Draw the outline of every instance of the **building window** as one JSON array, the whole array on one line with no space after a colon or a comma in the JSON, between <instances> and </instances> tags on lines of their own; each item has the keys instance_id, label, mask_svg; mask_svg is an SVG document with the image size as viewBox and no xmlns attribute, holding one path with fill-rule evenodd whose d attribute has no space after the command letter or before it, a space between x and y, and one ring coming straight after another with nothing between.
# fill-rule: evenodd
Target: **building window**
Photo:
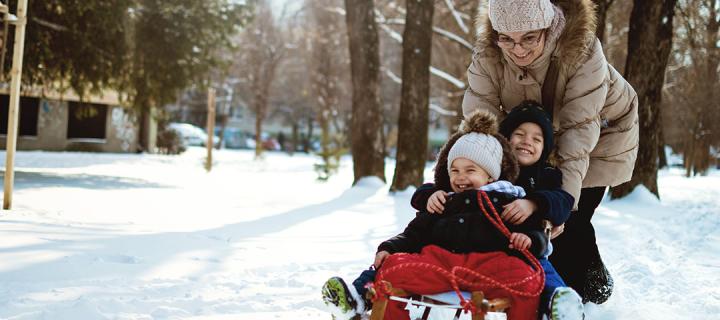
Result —
<instances>
[{"instance_id":1,"label":"building window","mask_svg":"<svg viewBox=\"0 0 720 320\"><path fill-rule=\"evenodd\" d=\"M97 104L74 102L69 102L67 139L105 139L106 133L107 106L102 104Z\"/></svg>"},{"instance_id":2,"label":"building window","mask_svg":"<svg viewBox=\"0 0 720 320\"><path fill-rule=\"evenodd\" d=\"M32 97L21 97L20 102L19 127L18 132L19 136L37 136L38 113L39 109L40 99ZM0 95L0 134L7 134L8 127L9 95Z\"/></svg>"}]
</instances>

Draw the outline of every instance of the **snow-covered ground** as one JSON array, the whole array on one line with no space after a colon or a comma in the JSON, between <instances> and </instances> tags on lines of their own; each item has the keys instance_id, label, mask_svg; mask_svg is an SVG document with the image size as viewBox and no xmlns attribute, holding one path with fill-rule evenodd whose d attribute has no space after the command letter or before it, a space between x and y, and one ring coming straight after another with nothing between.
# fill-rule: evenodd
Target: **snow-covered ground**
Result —
<instances>
[{"instance_id":1,"label":"snow-covered ground","mask_svg":"<svg viewBox=\"0 0 720 320\"><path fill-rule=\"evenodd\" d=\"M320 288L325 279L336 274L351 279L371 263L377 243L401 231L414 214L408 203L411 191L391 195L379 180L366 180L351 189L352 165L346 158L339 173L327 182L316 182L313 168L316 158L304 155L267 154L263 161L254 161L251 152L223 150L215 153L215 168L208 174L203 168L204 149L194 148L179 156L30 152L18 152L16 159L16 177L13 210L0 212L0 319L330 319L320 297ZM587 319L717 319L720 311L720 174L714 170L708 177L684 178L678 168L661 171L659 182L662 201L657 201L642 188L624 200L603 202L594 219L602 254L615 279L615 293L604 306L587 305ZM393 163L388 161L387 176L391 177Z\"/></svg>"}]
</instances>

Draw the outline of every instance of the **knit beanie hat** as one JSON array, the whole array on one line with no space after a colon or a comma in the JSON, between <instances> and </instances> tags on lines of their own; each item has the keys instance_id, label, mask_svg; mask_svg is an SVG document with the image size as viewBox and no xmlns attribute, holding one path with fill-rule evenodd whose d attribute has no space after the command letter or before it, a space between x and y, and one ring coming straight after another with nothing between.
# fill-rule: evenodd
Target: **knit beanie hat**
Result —
<instances>
[{"instance_id":1,"label":"knit beanie hat","mask_svg":"<svg viewBox=\"0 0 720 320\"><path fill-rule=\"evenodd\" d=\"M544 140L542 153L538 162L545 162L554 146L552 121L542 105L534 101L529 100L521 102L521 104L513 108L510 112L500 124L499 132L509 140L514 130L524 123L529 122L535 123L541 128Z\"/></svg>"},{"instance_id":2,"label":"knit beanie hat","mask_svg":"<svg viewBox=\"0 0 720 320\"><path fill-rule=\"evenodd\" d=\"M529 31L549 28L551 24L555 13L554 7L549 0L489 0L488 11L489 16L493 29L499 32L508 32Z\"/></svg>"},{"instance_id":3,"label":"knit beanie hat","mask_svg":"<svg viewBox=\"0 0 720 320\"><path fill-rule=\"evenodd\" d=\"M498 181L501 171L501 165L503 158L503 149L500 143L491 133L497 132L497 125L496 118L492 115L488 113L481 117L477 116L471 116L471 120L476 122L471 124L475 130L464 134L454 143L449 152L447 162L447 169L449 170L453 161L458 158L465 158L474 162L486 171L491 178Z\"/></svg>"}]
</instances>

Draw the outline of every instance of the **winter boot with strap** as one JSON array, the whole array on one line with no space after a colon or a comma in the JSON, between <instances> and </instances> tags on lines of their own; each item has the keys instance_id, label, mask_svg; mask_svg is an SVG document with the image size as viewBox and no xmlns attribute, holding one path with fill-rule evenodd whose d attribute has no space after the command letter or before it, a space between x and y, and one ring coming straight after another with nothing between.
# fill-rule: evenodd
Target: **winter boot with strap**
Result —
<instances>
[{"instance_id":1,"label":"winter boot with strap","mask_svg":"<svg viewBox=\"0 0 720 320\"><path fill-rule=\"evenodd\" d=\"M337 308L340 314L338 315L333 314L333 319L360 319L359 315L356 310L357 306L357 301L343 279L339 277L332 277L326 281L322 288L322 296L326 305Z\"/></svg>"}]
</instances>

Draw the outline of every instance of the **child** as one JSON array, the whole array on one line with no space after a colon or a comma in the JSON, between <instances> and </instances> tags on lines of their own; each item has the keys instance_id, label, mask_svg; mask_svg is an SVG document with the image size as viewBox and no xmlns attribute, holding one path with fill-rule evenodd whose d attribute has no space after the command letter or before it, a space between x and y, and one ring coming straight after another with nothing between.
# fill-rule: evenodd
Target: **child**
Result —
<instances>
[{"instance_id":1,"label":"child","mask_svg":"<svg viewBox=\"0 0 720 320\"><path fill-rule=\"evenodd\" d=\"M497 133L495 116L485 112L478 112L469 119L462 130L451 137L441 151L436 167L436 183L453 192L445 203L443 215L432 214L421 210L402 233L380 244L374 262L375 268L379 268L390 254L401 252L418 253L425 246L433 244L455 253L503 251L519 256L516 251L512 252L508 249L529 249L535 256L541 256L546 250L549 238L543 233L539 216L529 217L521 223L508 226L511 232L509 240L492 225L480 211L477 194L477 190L484 190L491 200L492 204L498 212L502 211L502 207L525 195L524 189L513 185L508 181L497 181L502 178L512 180L517 176L518 169L516 161L506 139ZM374 279L374 272L366 270L350 289L341 278L335 277L328 280L323 287L323 294L325 302L337 306L344 312L364 312L365 284ZM442 177L438 180L438 172L443 172Z\"/></svg>"},{"instance_id":2,"label":"child","mask_svg":"<svg viewBox=\"0 0 720 320\"><path fill-rule=\"evenodd\" d=\"M569 217L574 200L572 196L561 189L562 177L560 170L548 164L549 155L553 147L553 131L551 121L541 105L532 101L525 101L513 109L500 124L500 133L507 137L520 166L520 174L515 184L527 190L527 196L523 199L517 199L505 207L501 215L504 221L513 224L521 223L533 214L551 222L553 226L562 226ZM551 319L582 319L582 304L578 301L579 297L575 291L566 285L547 258L553 249L550 244L550 250L540 260L546 275L545 287L541 296L540 312L547 313ZM415 209L423 208L432 213L442 213L446 195L442 188L431 184L424 184L413 195L411 203Z\"/></svg>"}]
</instances>

